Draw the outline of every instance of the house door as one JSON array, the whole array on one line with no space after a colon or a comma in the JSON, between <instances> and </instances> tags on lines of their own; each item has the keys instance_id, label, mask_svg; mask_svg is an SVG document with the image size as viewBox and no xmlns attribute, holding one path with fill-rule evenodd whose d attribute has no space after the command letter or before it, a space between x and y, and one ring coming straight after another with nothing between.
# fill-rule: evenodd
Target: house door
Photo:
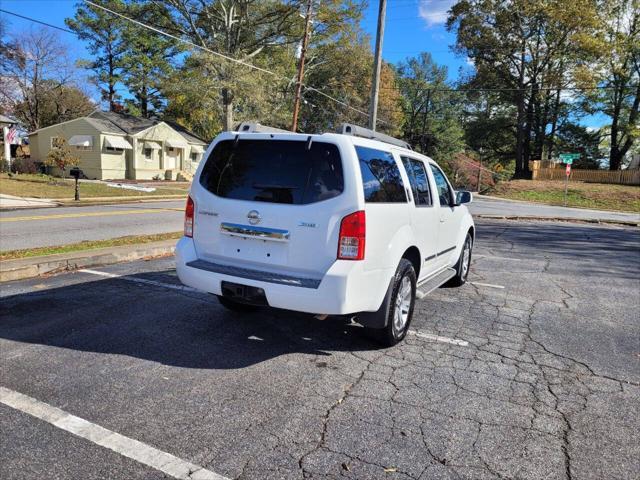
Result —
<instances>
[{"instance_id":1,"label":"house door","mask_svg":"<svg viewBox=\"0 0 640 480\"><path fill-rule=\"evenodd\" d=\"M165 160L165 166L164 166L166 170L172 170L176 169L177 164L178 150L174 148L167 148Z\"/></svg>"}]
</instances>

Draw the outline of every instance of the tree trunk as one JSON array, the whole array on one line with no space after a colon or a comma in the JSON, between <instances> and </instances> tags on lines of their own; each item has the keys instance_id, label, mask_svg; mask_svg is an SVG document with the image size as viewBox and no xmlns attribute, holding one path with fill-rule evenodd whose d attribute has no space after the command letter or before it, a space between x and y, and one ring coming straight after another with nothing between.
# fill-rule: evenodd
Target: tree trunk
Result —
<instances>
[{"instance_id":1,"label":"tree trunk","mask_svg":"<svg viewBox=\"0 0 640 480\"><path fill-rule=\"evenodd\" d=\"M115 76L115 72L113 55L109 54L109 66L108 89L108 93L109 111L116 111L115 96L115 82L114 80Z\"/></svg>"},{"instance_id":2,"label":"tree trunk","mask_svg":"<svg viewBox=\"0 0 640 480\"><path fill-rule=\"evenodd\" d=\"M223 108L224 114L224 130L229 131L233 130L233 95L231 91L227 88L223 88L222 91Z\"/></svg>"},{"instance_id":3,"label":"tree trunk","mask_svg":"<svg viewBox=\"0 0 640 480\"><path fill-rule=\"evenodd\" d=\"M520 69L518 82L517 105L517 126L516 153L514 178L526 178L526 171L527 169L524 160L524 146L525 102L525 89L524 85L525 71L525 45L523 44L521 48Z\"/></svg>"},{"instance_id":4,"label":"tree trunk","mask_svg":"<svg viewBox=\"0 0 640 480\"><path fill-rule=\"evenodd\" d=\"M619 169L621 161L621 158L619 150L619 140L618 135L621 106L620 104L623 93L616 91L614 94L614 112L613 110L610 138L609 170L615 171Z\"/></svg>"},{"instance_id":5,"label":"tree trunk","mask_svg":"<svg viewBox=\"0 0 640 480\"><path fill-rule=\"evenodd\" d=\"M555 145L555 136L557 129L557 125L559 116L560 100L560 96L562 90L558 89L555 97L554 104L552 108L552 116L551 129L548 137L547 138L547 159L550 160L552 159Z\"/></svg>"}]
</instances>

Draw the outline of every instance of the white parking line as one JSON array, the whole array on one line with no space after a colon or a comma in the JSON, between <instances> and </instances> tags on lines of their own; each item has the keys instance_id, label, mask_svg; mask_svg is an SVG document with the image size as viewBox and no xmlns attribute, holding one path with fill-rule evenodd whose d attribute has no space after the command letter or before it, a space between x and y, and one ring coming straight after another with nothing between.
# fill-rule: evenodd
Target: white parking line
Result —
<instances>
[{"instance_id":1,"label":"white parking line","mask_svg":"<svg viewBox=\"0 0 640 480\"><path fill-rule=\"evenodd\" d=\"M510 261L516 261L518 262L523 260L521 259L509 257L505 257L489 255L477 254L479 255L473 255L473 258L478 259L486 258L489 259L507 260Z\"/></svg>"},{"instance_id":2,"label":"white parking line","mask_svg":"<svg viewBox=\"0 0 640 480\"><path fill-rule=\"evenodd\" d=\"M122 275L115 274L88 269L81 269L77 272L92 274L108 278L117 278L135 283L151 285L176 290L193 292L197 292L198 290L187 286L167 283L161 282L145 279Z\"/></svg>"},{"instance_id":3,"label":"white parking line","mask_svg":"<svg viewBox=\"0 0 640 480\"><path fill-rule=\"evenodd\" d=\"M486 287L499 289L503 289L506 287L499 285L482 283L480 282L469 282L469 283L477 286L481 286Z\"/></svg>"},{"instance_id":4,"label":"white parking line","mask_svg":"<svg viewBox=\"0 0 640 480\"><path fill-rule=\"evenodd\" d=\"M227 478L200 466L186 461L141 442L119 434L28 396L0 386L0 403L42 420L63 430L162 472L174 478L188 480L230 480Z\"/></svg>"},{"instance_id":5,"label":"white parking line","mask_svg":"<svg viewBox=\"0 0 640 480\"><path fill-rule=\"evenodd\" d=\"M469 344L467 341L440 336L426 333L411 329L407 332L417 337L439 342L451 344L461 346L468 346Z\"/></svg>"}]
</instances>

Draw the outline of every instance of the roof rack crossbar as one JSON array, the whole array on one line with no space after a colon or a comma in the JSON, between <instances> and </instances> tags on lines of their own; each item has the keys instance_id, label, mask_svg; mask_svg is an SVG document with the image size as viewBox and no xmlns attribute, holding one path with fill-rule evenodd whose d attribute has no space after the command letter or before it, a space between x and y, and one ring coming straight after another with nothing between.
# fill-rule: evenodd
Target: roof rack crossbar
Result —
<instances>
[{"instance_id":1,"label":"roof rack crossbar","mask_svg":"<svg viewBox=\"0 0 640 480\"><path fill-rule=\"evenodd\" d=\"M257 122L242 122L236 127L235 131L243 133L293 133L290 131L264 125Z\"/></svg>"},{"instance_id":2,"label":"roof rack crossbar","mask_svg":"<svg viewBox=\"0 0 640 480\"><path fill-rule=\"evenodd\" d=\"M338 133L376 140L411 150L411 146L407 142L385 134L378 132L354 124L344 123L338 128Z\"/></svg>"}]
</instances>

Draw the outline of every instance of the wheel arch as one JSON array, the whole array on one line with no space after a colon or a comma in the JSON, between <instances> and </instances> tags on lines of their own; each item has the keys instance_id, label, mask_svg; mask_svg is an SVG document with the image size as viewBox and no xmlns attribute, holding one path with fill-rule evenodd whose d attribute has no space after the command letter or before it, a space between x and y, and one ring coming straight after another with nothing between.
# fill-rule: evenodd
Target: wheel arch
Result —
<instances>
[{"instance_id":1,"label":"wheel arch","mask_svg":"<svg viewBox=\"0 0 640 480\"><path fill-rule=\"evenodd\" d=\"M414 245L406 249L400 259L405 258L411 262L415 270L416 278L419 278L420 271L422 263L421 256L419 249Z\"/></svg>"}]
</instances>

